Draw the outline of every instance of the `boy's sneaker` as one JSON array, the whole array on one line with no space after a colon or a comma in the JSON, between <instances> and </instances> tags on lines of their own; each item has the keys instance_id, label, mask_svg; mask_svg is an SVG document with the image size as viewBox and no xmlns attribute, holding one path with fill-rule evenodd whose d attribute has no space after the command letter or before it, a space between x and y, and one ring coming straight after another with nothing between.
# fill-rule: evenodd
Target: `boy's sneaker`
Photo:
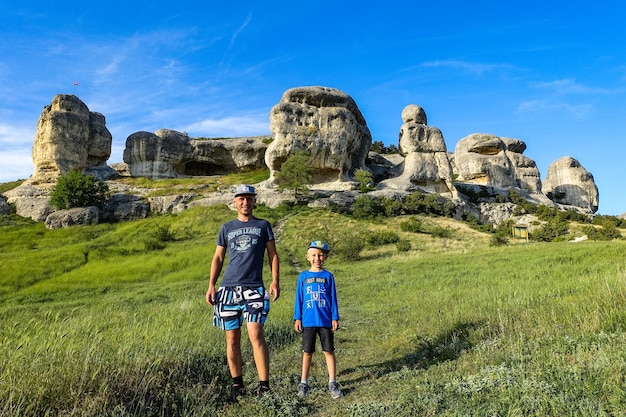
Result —
<instances>
[{"instance_id":1,"label":"boy's sneaker","mask_svg":"<svg viewBox=\"0 0 626 417\"><path fill-rule=\"evenodd\" d=\"M332 397L334 399L338 398L343 396L343 394L339 388L338 384L335 382L330 382L329 385L329 390Z\"/></svg>"},{"instance_id":2,"label":"boy's sneaker","mask_svg":"<svg viewBox=\"0 0 626 417\"><path fill-rule=\"evenodd\" d=\"M238 397L246 395L245 394L245 387L241 385L236 384L232 384L231 387L231 393L229 397L226 402L229 404L236 404L238 401Z\"/></svg>"},{"instance_id":3,"label":"boy's sneaker","mask_svg":"<svg viewBox=\"0 0 626 417\"><path fill-rule=\"evenodd\" d=\"M301 398L305 396L309 393L309 388L308 384L304 383L300 383L298 386L297 391L297 396Z\"/></svg>"},{"instance_id":4,"label":"boy's sneaker","mask_svg":"<svg viewBox=\"0 0 626 417\"><path fill-rule=\"evenodd\" d=\"M263 396L265 394L269 392L270 392L270 388L266 386L262 385L261 385L258 387L257 394L259 398Z\"/></svg>"}]
</instances>

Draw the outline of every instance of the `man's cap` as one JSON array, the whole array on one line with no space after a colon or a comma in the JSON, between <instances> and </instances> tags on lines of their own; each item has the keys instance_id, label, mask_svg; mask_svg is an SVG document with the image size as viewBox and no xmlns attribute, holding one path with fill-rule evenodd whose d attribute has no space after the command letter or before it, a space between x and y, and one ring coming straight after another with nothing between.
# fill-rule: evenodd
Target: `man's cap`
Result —
<instances>
[{"instance_id":1,"label":"man's cap","mask_svg":"<svg viewBox=\"0 0 626 417\"><path fill-rule=\"evenodd\" d=\"M235 197L239 196L240 195L252 195L256 196L255 188L253 186L245 184L244 184L237 186L235 190Z\"/></svg>"},{"instance_id":2,"label":"man's cap","mask_svg":"<svg viewBox=\"0 0 626 417\"><path fill-rule=\"evenodd\" d=\"M309 244L308 249L313 248L319 249L327 253L329 252L329 247L327 243L320 241L313 241Z\"/></svg>"}]
</instances>

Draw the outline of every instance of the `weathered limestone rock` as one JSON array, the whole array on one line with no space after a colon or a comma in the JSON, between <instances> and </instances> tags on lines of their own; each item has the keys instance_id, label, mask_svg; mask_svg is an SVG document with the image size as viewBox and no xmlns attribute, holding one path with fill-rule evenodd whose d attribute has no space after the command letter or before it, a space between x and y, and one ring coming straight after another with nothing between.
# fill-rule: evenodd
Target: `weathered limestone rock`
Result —
<instances>
[{"instance_id":1,"label":"weathered limestone rock","mask_svg":"<svg viewBox=\"0 0 626 417\"><path fill-rule=\"evenodd\" d=\"M399 135L399 151L405 160L392 170L392 178L381 182L380 188L387 187L408 190L413 190L417 189L424 192L434 193L451 198L457 198L457 193L453 183L453 172L448 156L446 145L440 129L428 126L426 113L419 105L407 105L402 112L403 125L401 127Z\"/></svg>"},{"instance_id":2,"label":"weathered limestone rock","mask_svg":"<svg viewBox=\"0 0 626 417\"><path fill-rule=\"evenodd\" d=\"M458 176L458 181L492 187L506 190L516 188L534 193L541 192L541 183L538 169L534 161L521 154L527 148L524 142L517 139L503 138L490 134L475 133L462 138L457 144L455 150L455 164Z\"/></svg>"},{"instance_id":3,"label":"weathered limestone rock","mask_svg":"<svg viewBox=\"0 0 626 417\"><path fill-rule=\"evenodd\" d=\"M130 135L127 139L123 158L132 176L143 176L153 178L171 178L190 175L195 176L221 175L230 173L243 172L264 167L264 156L267 145L264 140L268 137L258 137L223 139L192 139L187 135L170 129L160 129L154 133L146 132L137 132Z\"/></svg>"},{"instance_id":4,"label":"weathered limestone rock","mask_svg":"<svg viewBox=\"0 0 626 417\"><path fill-rule=\"evenodd\" d=\"M579 207L594 213L598 210L599 198L599 193L592 174L588 171L575 159L569 156L565 156L553 162L548 169L547 177L543 182L543 191L554 203Z\"/></svg>"},{"instance_id":5,"label":"weathered limestone rock","mask_svg":"<svg viewBox=\"0 0 626 417\"><path fill-rule=\"evenodd\" d=\"M505 145L505 152L511 161L514 168L513 172L518 187L529 192L540 193L541 191L541 181L539 171L535 161L522 154L526 149L526 143L518 139L505 138L501 138Z\"/></svg>"},{"instance_id":6,"label":"weathered limestone rock","mask_svg":"<svg viewBox=\"0 0 626 417\"><path fill-rule=\"evenodd\" d=\"M101 113L90 112L86 105L75 95L58 94L54 97L50 105L45 106L40 116L34 140L32 156L35 168L34 174L28 181L34 184L55 182L57 177L74 169L104 168L111 152L112 136L106 127L105 118Z\"/></svg>"},{"instance_id":7,"label":"weathered limestone rock","mask_svg":"<svg viewBox=\"0 0 626 417\"><path fill-rule=\"evenodd\" d=\"M35 221L44 221L53 210L50 204L50 193L52 188L48 183L43 186L36 186L26 181L19 186L4 193L8 203L15 204L16 212L19 216L31 218Z\"/></svg>"},{"instance_id":8,"label":"weathered limestone rock","mask_svg":"<svg viewBox=\"0 0 626 417\"><path fill-rule=\"evenodd\" d=\"M265 162L270 170L270 178L267 183L272 183L283 162L299 150L311 154L308 164L314 171L313 183L328 183L327 187L340 186L336 183L353 181L353 172L359 168L367 170L365 161L372 142L371 134L364 118L352 97L339 90L325 87L300 87L287 90L283 95L279 103L273 107L270 113L270 127L275 140L269 145L265 154Z\"/></svg>"},{"instance_id":9,"label":"weathered limestone rock","mask_svg":"<svg viewBox=\"0 0 626 417\"><path fill-rule=\"evenodd\" d=\"M185 174L206 176L211 175L221 175L225 174L250 171L265 168L265 153L268 146L269 136L257 136L253 137L249 137L222 139L211 139L207 140L195 139L191 141L193 152L193 160L185 164Z\"/></svg>"},{"instance_id":10,"label":"weathered limestone rock","mask_svg":"<svg viewBox=\"0 0 626 417\"><path fill-rule=\"evenodd\" d=\"M131 134L127 139L123 155L123 160L127 165L132 176L143 176L151 178L171 178L181 176L184 171L184 163L192 159L192 148L190 142L190 138L182 133L167 129L161 129L153 133L142 131Z\"/></svg>"},{"instance_id":11,"label":"weathered limestone rock","mask_svg":"<svg viewBox=\"0 0 626 417\"><path fill-rule=\"evenodd\" d=\"M0 196L0 215L5 215L10 214L10 208L6 200L3 196Z\"/></svg>"},{"instance_id":12,"label":"weathered limestone rock","mask_svg":"<svg viewBox=\"0 0 626 417\"><path fill-rule=\"evenodd\" d=\"M152 197L148 198L150 205L150 212L153 213L163 214L170 213L180 213L188 208L187 204L196 194L178 194L176 195Z\"/></svg>"},{"instance_id":13,"label":"weathered limestone rock","mask_svg":"<svg viewBox=\"0 0 626 417\"><path fill-rule=\"evenodd\" d=\"M113 194L104 204L104 205L101 215L102 220L107 221L129 221L147 218L150 213L150 204L146 201L136 196L124 194Z\"/></svg>"},{"instance_id":14,"label":"weathered limestone rock","mask_svg":"<svg viewBox=\"0 0 626 417\"><path fill-rule=\"evenodd\" d=\"M56 211L49 214L45 220L45 227L49 229L68 228L66 227L85 225L94 225L98 224L100 211L98 207L92 206L88 207L80 207Z\"/></svg>"}]
</instances>

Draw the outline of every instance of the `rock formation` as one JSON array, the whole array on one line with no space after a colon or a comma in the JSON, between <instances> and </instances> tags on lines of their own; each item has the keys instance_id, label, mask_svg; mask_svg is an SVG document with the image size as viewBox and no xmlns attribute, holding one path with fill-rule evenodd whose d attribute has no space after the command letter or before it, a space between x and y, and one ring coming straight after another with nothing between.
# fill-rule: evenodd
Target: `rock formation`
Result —
<instances>
[{"instance_id":1,"label":"rock formation","mask_svg":"<svg viewBox=\"0 0 626 417\"><path fill-rule=\"evenodd\" d=\"M192 139L187 135L170 129L160 129L154 133L146 132L137 132L130 135L127 139L123 157L131 176L143 176L153 178L169 178L192 175L196 176L219 175L238 172L243 172L264 167L264 156L267 146L263 137L236 138L219 140L215 139Z\"/></svg>"},{"instance_id":2,"label":"rock formation","mask_svg":"<svg viewBox=\"0 0 626 417\"><path fill-rule=\"evenodd\" d=\"M68 227L78 225L95 225L99 223L100 210L94 206L88 207L80 207L56 211L47 216L45 220L45 227L49 229L67 228Z\"/></svg>"},{"instance_id":3,"label":"rock formation","mask_svg":"<svg viewBox=\"0 0 626 417\"><path fill-rule=\"evenodd\" d=\"M54 97L51 104L44 107L39 119L33 145L32 157L35 169L33 174L29 180L32 184L54 183L59 175L64 174L73 169L86 170L107 169L106 163L111 153L112 136L106 127L105 118L102 114L89 111L88 107L75 95L69 95L59 94Z\"/></svg>"},{"instance_id":4,"label":"rock formation","mask_svg":"<svg viewBox=\"0 0 626 417\"><path fill-rule=\"evenodd\" d=\"M310 154L309 165L314 170L314 183L326 183L328 187L341 187L339 183L352 181L355 169L366 169L366 158L372 142L371 134L365 120L352 97L337 89L322 87L300 87L287 90L282 96L280 102L273 107L270 113L270 128L275 140L268 146L265 156L265 162L270 171L270 178L268 184L272 183L283 162L299 150Z\"/></svg>"},{"instance_id":5,"label":"rock formation","mask_svg":"<svg viewBox=\"0 0 626 417\"><path fill-rule=\"evenodd\" d=\"M588 171L575 159L569 156L565 156L550 164L548 170L547 177L543 182L543 190L546 195L556 203L574 206L589 210L593 213L597 212L599 200L599 193L592 174Z\"/></svg>"},{"instance_id":6,"label":"rock formation","mask_svg":"<svg viewBox=\"0 0 626 417\"><path fill-rule=\"evenodd\" d=\"M434 193L451 198L457 198L457 193L453 183L453 172L448 156L446 145L440 129L427 125L426 113L422 107L413 104L405 107L402 112L403 124L400 129L398 150L405 159L390 172L393 178L381 182L380 188L388 187L409 190L417 189L426 192Z\"/></svg>"},{"instance_id":7,"label":"rock formation","mask_svg":"<svg viewBox=\"0 0 626 417\"><path fill-rule=\"evenodd\" d=\"M534 161L522 155L527 145L522 141L517 139L503 138L490 134L475 133L462 138L457 144L455 150L455 167L458 181L506 190L515 188L531 192L541 192L541 184L539 171Z\"/></svg>"}]
</instances>

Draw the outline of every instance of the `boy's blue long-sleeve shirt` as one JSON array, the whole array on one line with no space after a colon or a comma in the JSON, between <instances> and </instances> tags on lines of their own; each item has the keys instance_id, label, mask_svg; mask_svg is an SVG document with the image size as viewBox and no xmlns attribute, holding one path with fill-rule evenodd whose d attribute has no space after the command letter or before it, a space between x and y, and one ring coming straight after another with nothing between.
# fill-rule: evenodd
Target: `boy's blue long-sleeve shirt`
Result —
<instances>
[{"instance_id":1,"label":"boy's blue long-sleeve shirt","mask_svg":"<svg viewBox=\"0 0 626 417\"><path fill-rule=\"evenodd\" d=\"M339 320L339 315L334 276L331 272L324 270L317 272L312 272L307 270L300 273L297 284L294 308L294 320L302 320L302 327L321 327L332 328L332 320Z\"/></svg>"}]
</instances>

